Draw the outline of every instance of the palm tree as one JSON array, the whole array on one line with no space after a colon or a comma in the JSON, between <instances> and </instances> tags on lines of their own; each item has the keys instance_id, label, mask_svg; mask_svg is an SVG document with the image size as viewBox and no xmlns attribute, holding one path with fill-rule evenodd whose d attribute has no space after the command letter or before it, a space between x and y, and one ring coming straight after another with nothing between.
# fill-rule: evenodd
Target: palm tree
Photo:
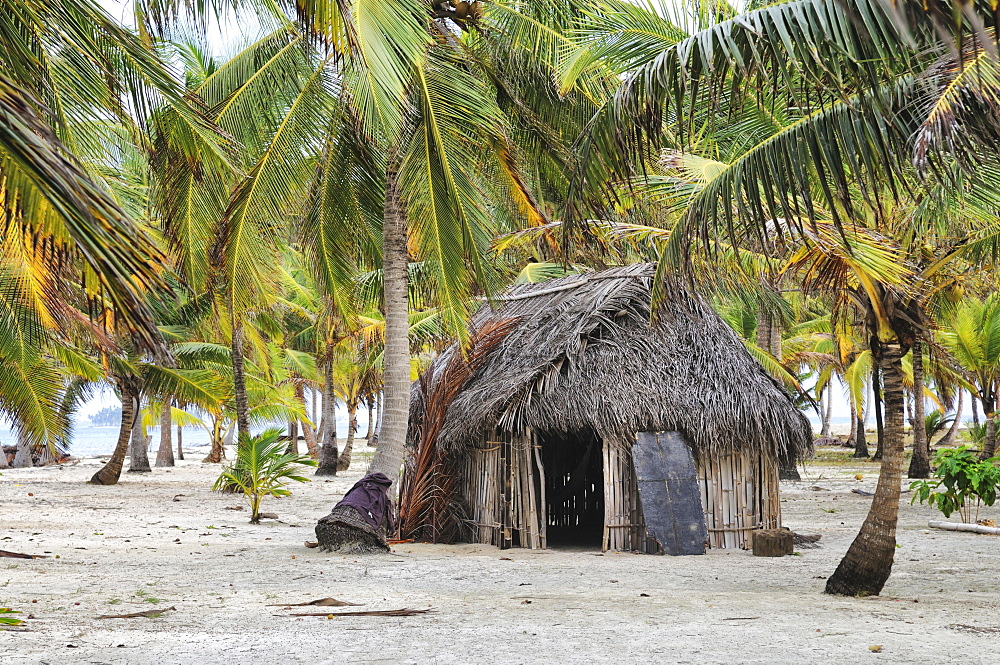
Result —
<instances>
[{"instance_id":1,"label":"palm tree","mask_svg":"<svg viewBox=\"0 0 1000 665\"><path fill-rule=\"evenodd\" d=\"M986 434L982 455L986 458L995 455L997 443L997 401L1000 384L1000 298L992 294L984 300L968 297L948 312L945 326L938 334L939 341L945 347L968 378L983 406L986 422Z\"/></svg>"},{"instance_id":2,"label":"palm tree","mask_svg":"<svg viewBox=\"0 0 1000 665\"><path fill-rule=\"evenodd\" d=\"M770 238L775 246L802 245L805 252L851 242L851 236L866 227L883 227L890 218L882 204L914 186L915 175L953 173L979 159L977 148L991 140L997 119L989 102L998 86L996 59L974 39L965 39L958 55L942 37L940 7L866 0L833 4L817 0L799 0L767 6L701 30L674 47L632 56L635 65L620 90L595 121L584 149L600 155L577 178L588 179L609 163L625 173L632 157L649 161L664 137L683 148L704 134L693 130L706 125L733 138L744 137L732 157L725 157L710 183L691 194L665 257L683 257L692 247L724 237L736 248ZM892 569L902 456L903 355L924 333L923 302L891 279L870 280L851 268L859 282L844 294L866 321L871 350L882 375L885 410L884 456L878 491L862 531L826 587L830 593L878 594ZM824 218L842 239L831 244L817 236ZM835 283L837 274L822 275L813 269L811 284ZM966 35L977 26L959 22ZM732 122L736 108L746 122ZM976 15L987 27L993 16ZM987 181L972 175L973 186ZM851 261L837 261L843 270Z\"/></svg>"},{"instance_id":3,"label":"palm tree","mask_svg":"<svg viewBox=\"0 0 1000 665\"><path fill-rule=\"evenodd\" d=\"M141 125L160 101L167 104L189 132L189 143L225 158L225 140L184 98L180 89L151 46L121 26L91 0L59 0L50 3L31 0L7 7L2 18L2 32L10 37L0 41L0 114L3 118L0 134L0 170L5 214L12 214L11 222L33 238L43 264L55 267L64 251L80 258L93 272L86 277L91 289L104 289L121 317L130 322L144 345L156 348L160 343L142 292L160 284L159 253L146 234L137 229L100 173L115 157L108 147L120 144L123 136L142 137Z\"/></svg>"}]
</instances>

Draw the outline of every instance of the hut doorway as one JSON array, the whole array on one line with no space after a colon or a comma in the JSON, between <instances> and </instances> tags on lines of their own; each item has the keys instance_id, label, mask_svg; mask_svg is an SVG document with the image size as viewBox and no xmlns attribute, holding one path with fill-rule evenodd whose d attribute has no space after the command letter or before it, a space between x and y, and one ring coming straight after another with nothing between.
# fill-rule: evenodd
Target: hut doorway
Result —
<instances>
[{"instance_id":1,"label":"hut doorway","mask_svg":"<svg viewBox=\"0 0 1000 665\"><path fill-rule=\"evenodd\" d=\"M547 543L549 547L561 547L601 549L605 518L604 495L604 471L601 439L592 430L568 433L535 433L535 444L542 452L542 465L545 481L545 507Z\"/></svg>"}]
</instances>

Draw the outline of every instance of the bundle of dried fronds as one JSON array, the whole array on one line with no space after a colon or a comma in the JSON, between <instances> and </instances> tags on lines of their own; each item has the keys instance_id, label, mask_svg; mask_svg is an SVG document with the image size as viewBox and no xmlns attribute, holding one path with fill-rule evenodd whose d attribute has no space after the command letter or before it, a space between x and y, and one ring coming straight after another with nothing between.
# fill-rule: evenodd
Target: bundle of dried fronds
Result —
<instances>
[{"instance_id":1,"label":"bundle of dried fronds","mask_svg":"<svg viewBox=\"0 0 1000 665\"><path fill-rule=\"evenodd\" d=\"M399 508L399 537L429 540L433 542L454 542L462 532L464 511L455 493L458 483L458 467L453 456L445 456L437 445L438 436L446 421L448 408L467 382L487 361L491 353L517 324L517 319L492 319L474 331L464 355L455 347L449 352L449 358L439 366L439 372L423 374L419 383L420 395L426 396L411 413L411 452L403 478Z\"/></svg>"}]
</instances>

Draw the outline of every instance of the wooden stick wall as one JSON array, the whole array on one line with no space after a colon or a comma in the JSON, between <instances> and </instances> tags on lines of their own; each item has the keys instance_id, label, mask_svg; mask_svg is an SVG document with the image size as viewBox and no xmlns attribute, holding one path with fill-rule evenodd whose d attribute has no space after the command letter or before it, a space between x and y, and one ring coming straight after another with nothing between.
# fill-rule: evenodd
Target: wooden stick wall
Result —
<instances>
[{"instance_id":1,"label":"wooden stick wall","mask_svg":"<svg viewBox=\"0 0 1000 665\"><path fill-rule=\"evenodd\" d=\"M515 546L537 549L548 547L548 525L571 527L580 524L584 515L598 509L600 498L585 491L553 506L550 516L546 498L546 478L540 438L531 431L515 437L497 437L466 455L464 493L471 515L470 540L503 548ZM751 548L751 531L762 528L777 528L781 524L777 464L772 460L755 460L742 453L702 460L697 468L710 548ZM631 456L631 441L605 440L602 446L604 524L602 550L657 552L658 544L646 535L637 483Z\"/></svg>"},{"instance_id":2,"label":"wooden stick wall","mask_svg":"<svg viewBox=\"0 0 1000 665\"><path fill-rule=\"evenodd\" d=\"M699 464L698 473L703 508L709 535L709 548L737 548L748 549L752 546L751 532L756 529L778 528L781 524L778 491L778 473L776 461L763 459L753 460L743 452L732 455L704 460Z\"/></svg>"}]
</instances>

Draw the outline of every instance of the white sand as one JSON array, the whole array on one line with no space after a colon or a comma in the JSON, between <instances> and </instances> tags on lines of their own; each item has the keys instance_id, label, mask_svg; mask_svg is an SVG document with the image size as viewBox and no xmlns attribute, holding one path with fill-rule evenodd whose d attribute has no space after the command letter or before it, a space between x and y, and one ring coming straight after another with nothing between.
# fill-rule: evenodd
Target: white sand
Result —
<instances>
[{"instance_id":1,"label":"white sand","mask_svg":"<svg viewBox=\"0 0 1000 665\"><path fill-rule=\"evenodd\" d=\"M811 466L806 481L783 486L786 526L823 533L822 547L779 559L755 558L743 551L715 551L701 557L664 557L572 551L502 551L482 546L400 545L395 556L341 557L303 548L316 522L360 475L362 465L336 479L295 487L293 497L264 502L284 522L249 526L247 513L227 510L241 499L208 491L219 467L187 461L175 469L125 475L117 487L97 487L84 484L99 464L91 458L77 465L3 472L0 482L0 549L61 556L37 560L0 559L0 603L33 614L28 630L0 632L0 664L81 663L147 664L228 663L588 663L749 663L1000 662L1000 537L926 530L932 509L903 505L895 571L881 598L854 599L825 596L821 590L865 516L870 499L849 492L851 487L873 490L875 465L858 466L867 476L861 483L852 479L855 469ZM401 618L289 618L289 611L266 604L308 600L327 596L364 604L366 609L434 608L434 614ZM159 619L95 620L95 616L174 606ZM1000 510L985 513L1000 522Z\"/></svg>"}]
</instances>

